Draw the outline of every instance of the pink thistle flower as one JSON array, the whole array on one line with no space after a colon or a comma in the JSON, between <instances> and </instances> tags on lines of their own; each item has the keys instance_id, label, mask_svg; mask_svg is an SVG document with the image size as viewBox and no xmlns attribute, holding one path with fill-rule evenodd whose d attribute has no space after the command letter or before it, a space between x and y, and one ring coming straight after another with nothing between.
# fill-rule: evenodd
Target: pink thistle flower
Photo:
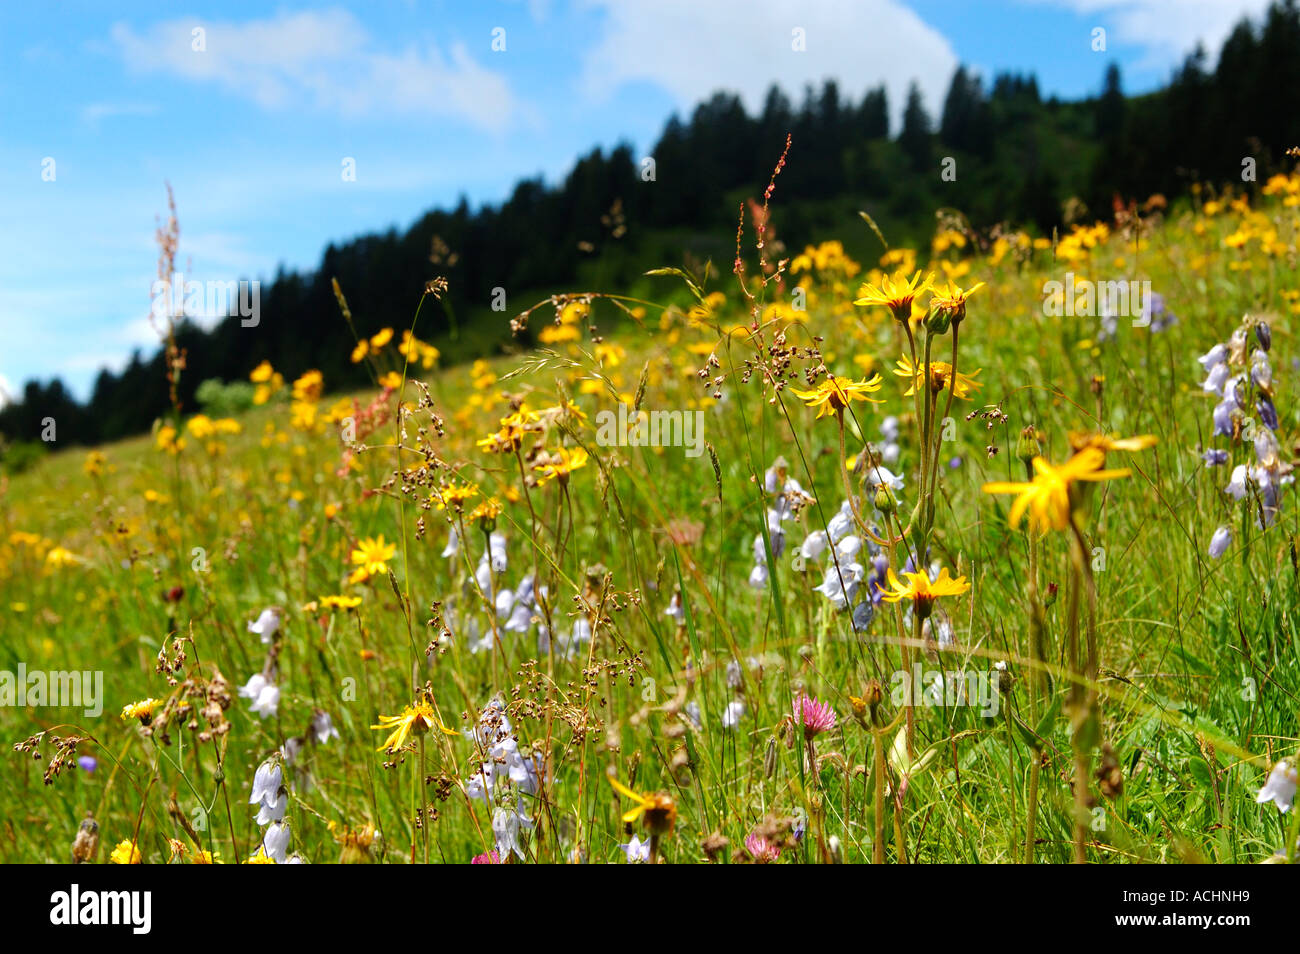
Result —
<instances>
[{"instance_id":1,"label":"pink thistle flower","mask_svg":"<svg viewBox=\"0 0 1300 954\"><path fill-rule=\"evenodd\" d=\"M837 723L836 715L829 703L822 703L804 693L801 693L794 698L793 713L795 722L803 728L806 739L810 741L816 736L835 727Z\"/></svg>"},{"instance_id":2,"label":"pink thistle flower","mask_svg":"<svg viewBox=\"0 0 1300 954\"><path fill-rule=\"evenodd\" d=\"M752 833L745 838L745 845L756 863L763 864L772 863L779 859L781 851L780 847L774 844L764 837L756 833Z\"/></svg>"},{"instance_id":3,"label":"pink thistle flower","mask_svg":"<svg viewBox=\"0 0 1300 954\"><path fill-rule=\"evenodd\" d=\"M502 864L498 851L495 848L485 853L474 856L470 864Z\"/></svg>"}]
</instances>

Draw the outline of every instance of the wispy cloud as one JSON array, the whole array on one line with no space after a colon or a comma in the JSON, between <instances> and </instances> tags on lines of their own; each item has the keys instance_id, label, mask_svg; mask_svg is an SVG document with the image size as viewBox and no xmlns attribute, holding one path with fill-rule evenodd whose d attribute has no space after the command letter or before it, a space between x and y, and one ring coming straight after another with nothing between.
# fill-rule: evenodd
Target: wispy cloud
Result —
<instances>
[{"instance_id":1,"label":"wispy cloud","mask_svg":"<svg viewBox=\"0 0 1300 954\"><path fill-rule=\"evenodd\" d=\"M1248 15L1257 19L1268 7L1270 0L1029 0L1064 7L1083 15L1096 15L1114 34L1114 40L1143 48L1146 52L1143 61L1135 65L1149 67L1164 65L1172 59L1179 60L1201 43L1211 58L1216 55L1222 43L1241 19Z\"/></svg>"},{"instance_id":2,"label":"wispy cloud","mask_svg":"<svg viewBox=\"0 0 1300 954\"><path fill-rule=\"evenodd\" d=\"M84 122L91 127L98 128L101 122L106 119L128 116L146 116L156 114L159 110L158 105L146 103L94 103L84 106L81 110L81 117Z\"/></svg>"},{"instance_id":3,"label":"wispy cloud","mask_svg":"<svg viewBox=\"0 0 1300 954\"><path fill-rule=\"evenodd\" d=\"M267 110L308 109L351 117L376 116L451 117L488 131L501 131L525 114L503 74L480 65L463 44L453 44L445 53L432 44L385 50L351 13L341 10L279 14L272 18L234 23L185 18L158 23L139 33L122 22L113 26L110 37L127 67L134 72L166 74L190 82L216 85Z\"/></svg>"}]
</instances>

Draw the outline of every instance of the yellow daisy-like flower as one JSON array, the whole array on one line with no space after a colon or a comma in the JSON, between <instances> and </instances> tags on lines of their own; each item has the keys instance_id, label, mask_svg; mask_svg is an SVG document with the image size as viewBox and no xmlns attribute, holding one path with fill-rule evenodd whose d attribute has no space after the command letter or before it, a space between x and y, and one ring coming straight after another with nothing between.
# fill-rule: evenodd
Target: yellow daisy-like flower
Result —
<instances>
[{"instance_id":1,"label":"yellow daisy-like flower","mask_svg":"<svg viewBox=\"0 0 1300 954\"><path fill-rule=\"evenodd\" d=\"M1104 452L1119 451L1139 451L1147 449L1159 442L1155 435L1144 435L1128 438L1121 438L1101 434L1072 432L1068 437L1072 449L1076 452L1092 447Z\"/></svg>"},{"instance_id":2,"label":"yellow daisy-like flower","mask_svg":"<svg viewBox=\"0 0 1300 954\"><path fill-rule=\"evenodd\" d=\"M69 550L61 546L55 546L47 552L45 559L46 565L53 569L75 564L81 561L81 558Z\"/></svg>"},{"instance_id":3,"label":"yellow daisy-like flower","mask_svg":"<svg viewBox=\"0 0 1300 954\"><path fill-rule=\"evenodd\" d=\"M940 597L957 596L967 592L971 587L964 576L952 579L946 566L932 582L927 572L906 572L902 575L909 581L905 586L891 568L888 572L888 588L880 588L883 600L893 603L909 598L912 602L913 610L922 620L929 616L934 603Z\"/></svg>"},{"instance_id":4,"label":"yellow daisy-like flower","mask_svg":"<svg viewBox=\"0 0 1300 954\"><path fill-rule=\"evenodd\" d=\"M559 447L553 454L542 456L534 466L534 470L538 472L538 484L542 485L553 479L558 479L562 484L566 484L571 473L586 465L589 459L589 453L581 447L571 448Z\"/></svg>"},{"instance_id":5,"label":"yellow daisy-like flower","mask_svg":"<svg viewBox=\"0 0 1300 954\"><path fill-rule=\"evenodd\" d=\"M518 410L502 418L499 430L476 442L478 447L489 453L512 453L520 447L527 432L539 429L540 416L525 404L521 404Z\"/></svg>"},{"instance_id":6,"label":"yellow daisy-like flower","mask_svg":"<svg viewBox=\"0 0 1300 954\"><path fill-rule=\"evenodd\" d=\"M101 476L104 470L106 463L106 459L103 453L98 451L91 451L87 456L83 464L83 470L88 476L95 477Z\"/></svg>"},{"instance_id":7,"label":"yellow daisy-like flower","mask_svg":"<svg viewBox=\"0 0 1300 954\"><path fill-rule=\"evenodd\" d=\"M944 288L933 287L930 302L930 309L935 312L945 313L953 324L957 324L964 319L966 310L966 301L986 283L980 282L964 290L949 280Z\"/></svg>"},{"instance_id":8,"label":"yellow daisy-like flower","mask_svg":"<svg viewBox=\"0 0 1300 954\"><path fill-rule=\"evenodd\" d=\"M306 372L293 382L292 393L294 401L311 402L318 401L323 391L323 374L318 370L313 369Z\"/></svg>"},{"instance_id":9,"label":"yellow daisy-like flower","mask_svg":"<svg viewBox=\"0 0 1300 954\"><path fill-rule=\"evenodd\" d=\"M478 496L480 492L477 485L468 483L458 484L454 482L432 493L431 498L435 503L439 511L450 507L457 512L462 512L467 501Z\"/></svg>"},{"instance_id":10,"label":"yellow daisy-like flower","mask_svg":"<svg viewBox=\"0 0 1300 954\"><path fill-rule=\"evenodd\" d=\"M114 864L142 864L142 857L134 842L129 840L123 840L115 847L110 856L110 862Z\"/></svg>"},{"instance_id":11,"label":"yellow daisy-like flower","mask_svg":"<svg viewBox=\"0 0 1300 954\"><path fill-rule=\"evenodd\" d=\"M370 338L369 343L372 350L377 352L387 345L392 339L394 332L391 327L386 327Z\"/></svg>"},{"instance_id":12,"label":"yellow daisy-like flower","mask_svg":"<svg viewBox=\"0 0 1300 954\"><path fill-rule=\"evenodd\" d=\"M984 492L992 494L1018 494L1010 512L1010 524L1017 527L1021 519L1028 511L1031 528L1045 532L1050 529L1065 530L1070 526L1072 507L1071 493L1075 484L1081 482L1098 482L1130 476L1129 469L1104 470L1105 452L1097 447L1086 447L1057 468L1041 457L1035 457L1032 462L1035 475L1031 482L993 482L983 485Z\"/></svg>"},{"instance_id":13,"label":"yellow daisy-like flower","mask_svg":"<svg viewBox=\"0 0 1300 954\"><path fill-rule=\"evenodd\" d=\"M469 516L470 521L478 523L486 529L490 529L494 526L496 518L501 514L503 508L499 500L494 497L490 497L476 506Z\"/></svg>"},{"instance_id":14,"label":"yellow daisy-like flower","mask_svg":"<svg viewBox=\"0 0 1300 954\"><path fill-rule=\"evenodd\" d=\"M626 824L633 824L644 815L647 826L654 834L662 834L672 830L676 817L676 806L674 801L669 795L662 793L643 794L636 792L610 775L609 781L616 791L623 796L633 800L634 806L622 815L622 821Z\"/></svg>"},{"instance_id":15,"label":"yellow daisy-like flower","mask_svg":"<svg viewBox=\"0 0 1300 954\"><path fill-rule=\"evenodd\" d=\"M936 394L946 390L951 386L955 397L966 400L970 393L982 386L974 379L980 372L979 368L970 375L958 371L954 377L951 363L933 360L930 364L930 392ZM909 389L905 393L906 397L914 394L917 387L925 382L925 370L923 365L913 366L910 358L904 354L898 361L893 373L898 376L910 379Z\"/></svg>"},{"instance_id":16,"label":"yellow daisy-like flower","mask_svg":"<svg viewBox=\"0 0 1300 954\"><path fill-rule=\"evenodd\" d=\"M138 719L143 723L147 724L152 717L154 708L160 704L158 699L150 698L129 704L122 709L121 716L122 720Z\"/></svg>"},{"instance_id":17,"label":"yellow daisy-like flower","mask_svg":"<svg viewBox=\"0 0 1300 954\"><path fill-rule=\"evenodd\" d=\"M359 340L351 352L350 359L351 363L356 364L364 360L370 352L370 347L369 340L364 338Z\"/></svg>"},{"instance_id":18,"label":"yellow daisy-like flower","mask_svg":"<svg viewBox=\"0 0 1300 954\"><path fill-rule=\"evenodd\" d=\"M865 306L878 305L888 307L897 321L906 321L912 317L912 307L914 299L929 287L935 275L931 273L922 281L919 269L909 281L903 271L892 277L886 275L878 286L867 283L859 291L860 297L854 301L854 305Z\"/></svg>"},{"instance_id":19,"label":"yellow daisy-like flower","mask_svg":"<svg viewBox=\"0 0 1300 954\"><path fill-rule=\"evenodd\" d=\"M375 575L384 574L388 571L387 560L393 558L396 549L395 544L387 544L382 534L374 538L360 539L351 553L351 561L358 566L350 576L350 582L358 582Z\"/></svg>"},{"instance_id":20,"label":"yellow daisy-like flower","mask_svg":"<svg viewBox=\"0 0 1300 954\"><path fill-rule=\"evenodd\" d=\"M458 732L443 725L428 702L422 701L414 705L406 706L399 715L389 716L380 715L378 724L370 726L374 730L389 731L390 735L377 751L395 752L402 747L410 736L421 736L430 729L436 727L447 735L456 736Z\"/></svg>"},{"instance_id":21,"label":"yellow daisy-like flower","mask_svg":"<svg viewBox=\"0 0 1300 954\"><path fill-rule=\"evenodd\" d=\"M161 426L156 435L156 447L160 450L173 455L177 454L185 447L185 439L179 436L177 429L170 425Z\"/></svg>"},{"instance_id":22,"label":"yellow daisy-like flower","mask_svg":"<svg viewBox=\"0 0 1300 954\"><path fill-rule=\"evenodd\" d=\"M875 403L884 403L867 395L882 388L881 380L878 374L867 380L857 381L841 376L828 377L812 389L804 390L792 388L792 393L803 401L806 406L818 408L817 419L842 412L853 401L869 401Z\"/></svg>"},{"instance_id":23,"label":"yellow daisy-like flower","mask_svg":"<svg viewBox=\"0 0 1300 954\"><path fill-rule=\"evenodd\" d=\"M338 595L320 596L319 605L323 608L333 610L349 610L358 607L362 602L362 598L358 596Z\"/></svg>"},{"instance_id":24,"label":"yellow daisy-like flower","mask_svg":"<svg viewBox=\"0 0 1300 954\"><path fill-rule=\"evenodd\" d=\"M248 864L276 864L275 860L266 854L262 846L259 846L254 855L250 857Z\"/></svg>"}]
</instances>

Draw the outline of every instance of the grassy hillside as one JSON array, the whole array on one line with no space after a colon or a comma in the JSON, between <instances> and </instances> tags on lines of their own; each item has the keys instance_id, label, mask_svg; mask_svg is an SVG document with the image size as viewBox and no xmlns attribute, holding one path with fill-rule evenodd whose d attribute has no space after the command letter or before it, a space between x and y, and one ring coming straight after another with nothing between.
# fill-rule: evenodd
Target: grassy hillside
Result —
<instances>
[{"instance_id":1,"label":"grassy hillside","mask_svg":"<svg viewBox=\"0 0 1300 954\"><path fill-rule=\"evenodd\" d=\"M741 277L731 274L732 235L719 234L712 275L583 274L595 295L545 303L526 319L534 349L445 369L402 361L402 325L361 360L396 386L336 400L313 375L285 381L249 364L266 401L238 419L200 419L93 453L57 453L4 484L0 504L0 671L102 673L102 709L66 696L0 707L0 735L14 744L0 789L0 861L67 861L84 818L98 826L96 861L505 861L1051 862L1266 861L1297 843L1296 817L1256 798L1263 785L1282 802L1298 745L1297 511L1291 479L1297 439L1297 177L1271 180L1262 199L1202 195L1188 208L1078 227L1055 245L1024 234L937 233L919 249L883 249L851 205L836 212L844 242L760 253L747 227ZM1066 278L1147 281L1164 303L1147 317L1088 315L1082 291L1066 306L1043 289ZM648 447L601 415L622 403L693 425ZM901 322L884 303L915 271L937 276ZM1225 341L1223 372L1196 361ZM900 358L926 366L931 374L895 374ZM783 236L779 188L771 221Z\"/></svg>"}]
</instances>

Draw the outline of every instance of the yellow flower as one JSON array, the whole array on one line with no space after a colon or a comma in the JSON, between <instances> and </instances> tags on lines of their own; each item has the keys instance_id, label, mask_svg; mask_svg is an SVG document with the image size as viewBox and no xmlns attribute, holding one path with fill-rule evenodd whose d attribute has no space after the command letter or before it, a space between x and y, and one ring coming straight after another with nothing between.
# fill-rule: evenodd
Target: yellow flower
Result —
<instances>
[{"instance_id":1,"label":"yellow flower","mask_svg":"<svg viewBox=\"0 0 1300 954\"><path fill-rule=\"evenodd\" d=\"M141 864L142 857L134 842L129 840L122 840L110 854L110 862L114 864Z\"/></svg>"},{"instance_id":2,"label":"yellow flower","mask_svg":"<svg viewBox=\"0 0 1300 954\"><path fill-rule=\"evenodd\" d=\"M1077 482L1098 482L1130 476L1129 469L1103 470L1105 451L1095 447L1086 447L1057 468L1041 457L1034 457L1032 464L1035 474L1032 482L994 482L983 485L984 492L992 494L1018 494L1010 513L1010 522L1013 527L1018 526L1020 519L1028 510L1031 528L1045 532L1050 529L1065 530L1070 526L1072 509L1071 490Z\"/></svg>"},{"instance_id":3,"label":"yellow flower","mask_svg":"<svg viewBox=\"0 0 1300 954\"><path fill-rule=\"evenodd\" d=\"M671 797L663 793L643 794L635 792L610 775L609 781L618 793L634 801L634 806L621 816L624 824L633 824L644 814L647 825L653 833L661 834L671 830L675 822L676 814L676 805Z\"/></svg>"},{"instance_id":4,"label":"yellow flower","mask_svg":"<svg viewBox=\"0 0 1300 954\"><path fill-rule=\"evenodd\" d=\"M294 401L307 402L313 402L318 401L323 391L323 376L319 370L309 370L293 382L292 390Z\"/></svg>"},{"instance_id":5,"label":"yellow flower","mask_svg":"<svg viewBox=\"0 0 1300 954\"><path fill-rule=\"evenodd\" d=\"M905 599L912 600L913 610L919 618L924 619L929 616L934 602L941 597L961 595L971 589L965 577L951 578L948 570L945 566L933 582L927 572L906 572L902 575L909 581L907 585L903 584L895 574L891 567L888 571L888 589L880 587L883 600L893 603Z\"/></svg>"},{"instance_id":6,"label":"yellow flower","mask_svg":"<svg viewBox=\"0 0 1300 954\"><path fill-rule=\"evenodd\" d=\"M569 476L572 472L586 465L589 458L588 452L581 447L571 448L560 447L552 454L539 457L538 462L534 464L534 470L538 472L538 484L542 485L553 479L559 479L561 484L567 484Z\"/></svg>"},{"instance_id":7,"label":"yellow flower","mask_svg":"<svg viewBox=\"0 0 1300 954\"><path fill-rule=\"evenodd\" d=\"M967 299L985 284L982 281L964 290L950 280L942 290L936 286L932 289L930 307L932 311L946 313L953 324L957 324L964 319Z\"/></svg>"},{"instance_id":8,"label":"yellow flower","mask_svg":"<svg viewBox=\"0 0 1300 954\"><path fill-rule=\"evenodd\" d=\"M359 363L366 358L369 353L369 341L366 339L359 339L350 356L351 363L355 364Z\"/></svg>"},{"instance_id":9,"label":"yellow flower","mask_svg":"<svg viewBox=\"0 0 1300 954\"><path fill-rule=\"evenodd\" d=\"M148 724L152 717L154 708L160 704L158 699L150 698L129 704L122 709L121 716L122 720L138 719L144 724Z\"/></svg>"},{"instance_id":10,"label":"yellow flower","mask_svg":"<svg viewBox=\"0 0 1300 954\"><path fill-rule=\"evenodd\" d=\"M172 455L178 454L185 447L185 441L183 437L179 437L177 429L170 425L163 425L158 431L156 437L156 448Z\"/></svg>"},{"instance_id":11,"label":"yellow flower","mask_svg":"<svg viewBox=\"0 0 1300 954\"><path fill-rule=\"evenodd\" d=\"M317 423L318 404L310 401L295 400L291 406L291 426L304 431L312 431Z\"/></svg>"},{"instance_id":12,"label":"yellow flower","mask_svg":"<svg viewBox=\"0 0 1300 954\"><path fill-rule=\"evenodd\" d=\"M321 596L319 603L322 607L328 609L344 609L342 610L354 609L362 603L362 598L357 596L337 595Z\"/></svg>"},{"instance_id":13,"label":"yellow flower","mask_svg":"<svg viewBox=\"0 0 1300 954\"><path fill-rule=\"evenodd\" d=\"M575 325L555 325L551 324L544 327L538 334L538 340L544 344L556 344L579 340L581 336L580 330Z\"/></svg>"},{"instance_id":14,"label":"yellow flower","mask_svg":"<svg viewBox=\"0 0 1300 954\"><path fill-rule=\"evenodd\" d=\"M272 366L269 361L264 360L250 373L249 378L251 382L261 384L270 382L274 373Z\"/></svg>"},{"instance_id":15,"label":"yellow flower","mask_svg":"<svg viewBox=\"0 0 1300 954\"><path fill-rule=\"evenodd\" d=\"M1089 447L1095 448L1104 452L1117 451L1140 451L1154 446L1158 441L1154 435L1145 435L1129 438L1119 438L1106 435L1074 432L1069 435L1069 440L1072 450L1077 452Z\"/></svg>"},{"instance_id":16,"label":"yellow flower","mask_svg":"<svg viewBox=\"0 0 1300 954\"><path fill-rule=\"evenodd\" d=\"M80 562L80 557L65 548L61 546L55 546L46 553L45 561L47 566L54 569Z\"/></svg>"},{"instance_id":17,"label":"yellow flower","mask_svg":"<svg viewBox=\"0 0 1300 954\"><path fill-rule=\"evenodd\" d=\"M523 403L517 411L501 419L499 430L476 442L478 447L489 453L512 453L519 448L526 433L538 429L539 416Z\"/></svg>"},{"instance_id":18,"label":"yellow flower","mask_svg":"<svg viewBox=\"0 0 1300 954\"><path fill-rule=\"evenodd\" d=\"M931 361L930 366L930 391L936 394L947 389L952 385L954 396L961 399L967 399L971 391L979 389L980 385L973 377L979 373L977 369L971 376L959 371L954 378L951 363ZM901 377L908 378L912 381L904 396L912 396L917 386L923 384L925 377L924 366L913 366L909 357L904 355L898 361L893 373Z\"/></svg>"},{"instance_id":19,"label":"yellow flower","mask_svg":"<svg viewBox=\"0 0 1300 954\"><path fill-rule=\"evenodd\" d=\"M894 277L885 276L878 287L871 284L865 284L858 293L862 296L854 301L855 305L863 306L880 305L890 309L896 320L907 321L912 315L912 307L914 299L930 286L934 276L932 272L923 280L919 279L922 273L918 270L909 281L905 272L898 272Z\"/></svg>"},{"instance_id":20,"label":"yellow flower","mask_svg":"<svg viewBox=\"0 0 1300 954\"><path fill-rule=\"evenodd\" d=\"M499 500L495 497L491 497L479 504L469 515L470 521L479 523L487 529L491 529L494 525L503 508Z\"/></svg>"},{"instance_id":21,"label":"yellow flower","mask_svg":"<svg viewBox=\"0 0 1300 954\"><path fill-rule=\"evenodd\" d=\"M402 374L394 370L382 375L378 380L379 385L383 388L390 390L396 390L402 386L403 380Z\"/></svg>"},{"instance_id":22,"label":"yellow flower","mask_svg":"<svg viewBox=\"0 0 1300 954\"><path fill-rule=\"evenodd\" d=\"M267 403L273 395L281 389L284 383L283 376L278 372L272 372L268 380L257 383L253 399L254 404L260 406ZM265 362L253 374L257 374L264 366L269 372L270 368L269 363Z\"/></svg>"},{"instance_id":23,"label":"yellow flower","mask_svg":"<svg viewBox=\"0 0 1300 954\"><path fill-rule=\"evenodd\" d=\"M106 459L103 453L98 451L91 451L87 456L83 465L84 472L89 476L94 477L98 477L102 475L106 463Z\"/></svg>"},{"instance_id":24,"label":"yellow flower","mask_svg":"<svg viewBox=\"0 0 1300 954\"><path fill-rule=\"evenodd\" d=\"M257 850L253 856L251 856L248 862L250 864L276 864L273 858L266 854L262 846L259 845Z\"/></svg>"},{"instance_id":25,"label":"yellow flower","mask_svg":"<svg viewBox=\"0 0 1300 954\"><path fill-rule=\"evenodd\" d=\"M479 489L475 484L458 484L454 482L439 490L435 490L431 496L439 510L443 510L450 506L457 512L463 511L465 502L479 495Z\"/></svg>"},{"instance_id":26,"label":"yellow flower","mask_svg":"<svg viewBox=\"0 0 1300 954\"><path fill-rule=\"evenodd\" d=\"M394 333L392 328L384 328L369 339L370 348L377 352L387 345L392 338Z\"/></svg>"},{"instance_id":27,"label":"yellow flower","mask_svg":"<svg viewBox=\"0 0 1300 954\"><path fill-rule=\"evenodd\" d=\"M817 418L839 413L854 400L863 400L875 403L884 403L867 395L880 389L882 385L879 375L874 375L870 379L856 382L846 377L838 376L830 376L810 390L791 389L792 393L802 400L807 407L819 407Z\"/></svg>"},{"instance_id":28,"label":"yellow flower","mask_svg":"<svg viewBox=\"0 0 1300 954\"><path fill-rule=\"evenodd\" d=\"M456 736L458 732L443 725L436 715L431 705L425 700L412 705L406 706L401 714L393 716L380 715L378 724L370 726L374 730L389 731L390 735L377 751L396 753L411 735L421 736L431 728L436 727L447 735Z\"/></svg>"},{"instance_id":29,"label":"yellow flower","mask_svg":"<svg viewBox=\"0 0 1300 954\"><path fill-rule=\"evenodd\" d=\"M393 557L396 549L395 544L387 544L382 534L374 538L359 539L356 548L351 551L351 561L358 565L349 578L350 582L355 583L375 575L388 573L387 561Z\"/></svg>"}]
</instances>

